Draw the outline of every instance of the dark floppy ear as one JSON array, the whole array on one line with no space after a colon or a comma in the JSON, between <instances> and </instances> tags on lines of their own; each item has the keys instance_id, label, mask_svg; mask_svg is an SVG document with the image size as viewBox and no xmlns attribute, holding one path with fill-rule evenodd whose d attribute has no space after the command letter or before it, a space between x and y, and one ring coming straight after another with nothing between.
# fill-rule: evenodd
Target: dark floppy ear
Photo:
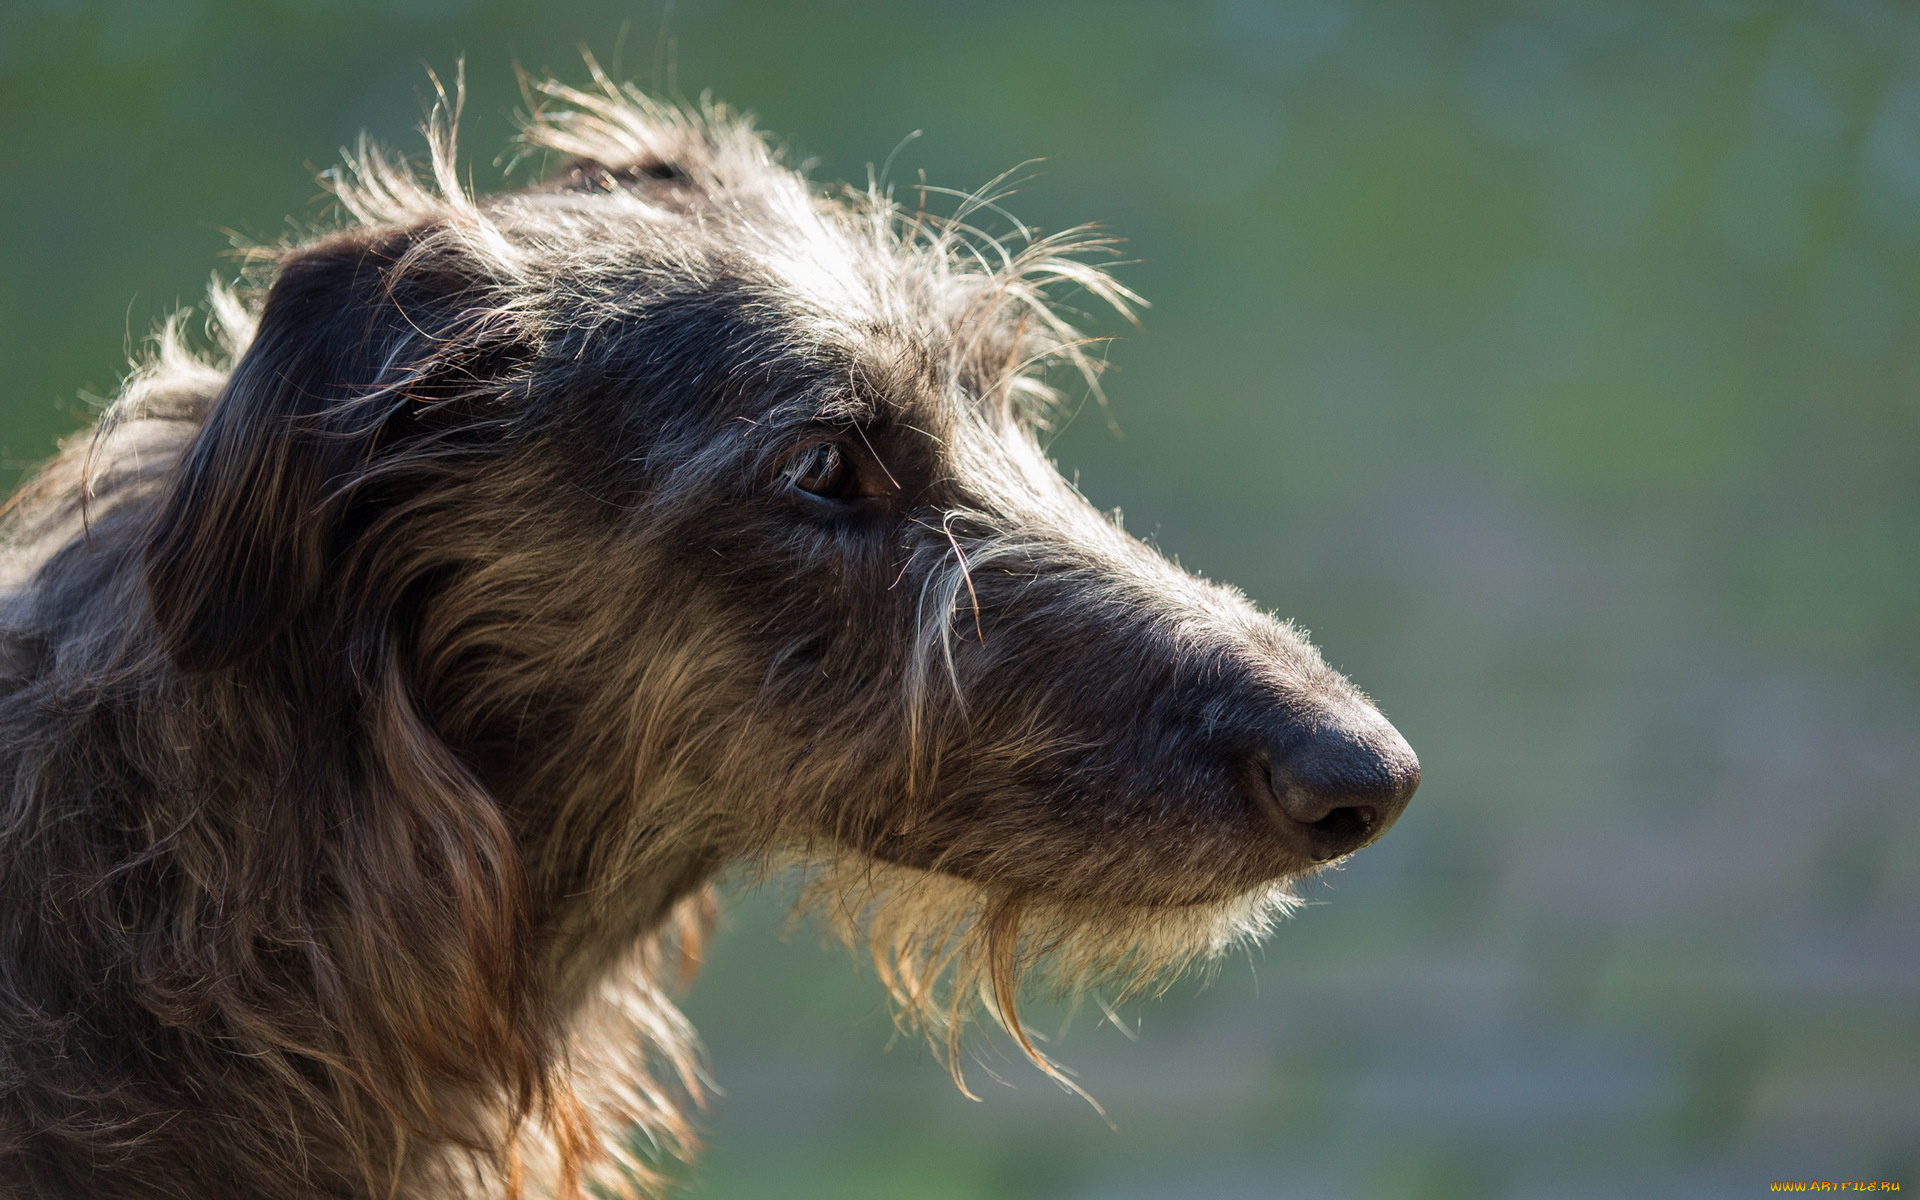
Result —
<instances>
[{"instance_id":1,"label":"dark floppy ear","mask_svg":"<svg viewBox=\"0 0 1920 1200\"><path fill-rule=\"evenodd\" d=\"M307 768L283 785L298 802L273 806L233 867L190 872L223 911L257 911L259 882L245 864L268 863L288 889L325 892L325 912L296 902L285 920L304 923L303 964L314 982L308 1007L284 1002L285 986L253 986L260 964L219 957L236 939L208 936L199 975L222 982L225 1011L246 1015L240 1044L296 1079L323 1078L339 1102L371 1194L394 1194L411 1145L443 1143L484 1153L553 1094L543 1067L544 1010L528 1001L526 889L513 831L492 795L428 720L389 634L401 565L380 554L393 535L381 518L460 475L461 455L491 453L502 436L496 400L519 412L532 353L529 330L463 230L423 224L410 230L348 232L298 251L283 262L263 306L256 336L176 469L149 530L145 580L163 648L184 671L206 671L264 660L356 686L351 721L311 694L295 697L308 720L272 744L288 757L266 769ZM270 644L289 624L319 621L327 658ZM505 1101L480 1118L462 1101L485 1088ZM277 682L263 672L253 694L269 704ZM400 1131L396 1157L379 1157Z\"/></svg>"},{"instance_id":2,"label":"dark floppy ear","mask_svg":"<svg viewBox=\"0 0 1920 1200\"><path fill-rule=\"evenodd\" d=\"M235 663L284 628L319 592L338 518L340 485L378 453L393 415L405 410L423 362L435 352L433 312L448 286L430 270L400 270L411 241L407 233L355 231L306 247L282 263L265 302L255 339L237 364L208 418L182 457L150 529L145 565L150 602L165 648L182 669L205 670Z\"/></svg>"}]
</instances>

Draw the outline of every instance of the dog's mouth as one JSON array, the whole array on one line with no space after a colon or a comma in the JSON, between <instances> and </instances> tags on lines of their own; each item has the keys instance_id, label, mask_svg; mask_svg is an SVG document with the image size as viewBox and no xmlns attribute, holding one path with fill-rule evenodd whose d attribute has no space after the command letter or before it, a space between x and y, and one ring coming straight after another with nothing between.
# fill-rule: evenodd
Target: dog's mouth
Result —
<instances>
[{"instance_id":1,"label":"dog's mouth","mask_svg":"<svg viewBox=\"0 0 1920 1200\"><path fill-rule=\"evenodd\" d=\"M875 835L856 848L861 855L887 867L904 868L1055 904L1122 909L1194 909L1234 903L1248 894L1310 878L1331 866L1337 855L1311 853L1284 836L1266 813L1250 808L1243 816L1197 834L1215 853L1196 847L1162 846L1164 853L1110 852L1083 844L1084 830L1073 828L1052 833L1032 830L1006 837L1002 844L986 844L971 829L960 834L966 841L948 841L923 831L896 829ZM1368 836L1346 830L1344 822L1366 818L1343 810L1325 817L1330 839ZM1115 828L1108 835L1122 843L1130 842L1126 829Z\"/></svg>"}]
</instances>

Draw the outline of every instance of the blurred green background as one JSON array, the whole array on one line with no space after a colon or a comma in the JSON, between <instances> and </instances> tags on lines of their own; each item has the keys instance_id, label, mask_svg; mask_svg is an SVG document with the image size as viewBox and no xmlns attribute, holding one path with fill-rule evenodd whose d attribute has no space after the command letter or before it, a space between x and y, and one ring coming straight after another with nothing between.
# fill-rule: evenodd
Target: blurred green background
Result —
<instances>
[{"instance_id":1,"label":"blurred green background","mask_svg":"<svg viewBox=\"0 0 1920 1200\"><path fill-rule=\"evenodd\" d=\"M859 179L915 129L894 173L967 189L1029 158L1046 159L1011 205L1047 229L1096 219L1127 240L1122 277L1156 306L1112 351L1113 434L1084 416L1055 447L1097 504L1125 507L1129 527L1302 623L1381 703L1422 754L1426 784L1394 834L1331 879L1267 947L1126 1016L1137 1042L1083 1012L1058 1050L1119 1127L1004 1054L978 1105L960 1098L920 1046L897 1042L866 969L782 929L780 895L739 895L690 1007L721 1083L707 1162L688 1194L718 1200L1751 1197L1775 1179L1895 1179L1920 1188L1920 243L1920 7L1881 0L1295 0L820 3L431 0L0 0L0 434L11 480L113 389L130 345L227 262L228 230L270 240L317 210L314 176L360 129L412 149L427 65L469 61L468 151L483 182L510 129L514 62L581 80L580 45L641 81L753 110L825 179Z\"/></svg>"}]
</instances>

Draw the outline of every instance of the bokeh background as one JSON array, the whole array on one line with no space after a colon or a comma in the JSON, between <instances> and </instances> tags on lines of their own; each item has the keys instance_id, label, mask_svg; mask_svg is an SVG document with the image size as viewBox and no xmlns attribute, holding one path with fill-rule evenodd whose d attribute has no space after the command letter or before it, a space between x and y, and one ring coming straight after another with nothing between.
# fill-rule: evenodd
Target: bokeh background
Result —
<instances>
[{"instance_id":1,"label":"bokeh background","mask_svg":"<svg viewBox=\"0 0 1920 1200\"><path fill-rule=\"evenodd\" d=\"M486 182L511 127L515 62L581 80L579 46L661 90L714 94L757 114L825 179L860 179L903 141L893 174L967 189L1034 158L1012 208L1049 230L1095 219L1126 240L1122 278L1153 300L1143 333L1113 327L1112 422L1084 415L1055 446L1090 496L1189 564L1302 621L1399 723L1423 757L1426 784L1393 835L1312 892L1317 903L1255 953L1122 1015L1127 1035L1086 1009L1056 1046L1118 1128L1002 1051L984 1051L981 1104L961 1099L917 1043L896 1039L867 970L782 927L784 896L739 894L691 1007L720 1082L707 1165L687 1194L719 1200L1750 1197L1777 1179L1899 1180L1920 1188L1920 245L1920 6L1888 0L963 0L869 3L420 0L0 0L0 430L9 480L83 421L157 317L196 298L236 232L269 241L322 210L314 177L359 130L414 148L425 71L468 57L473 175Z\"/></svg>"}]
</instances>

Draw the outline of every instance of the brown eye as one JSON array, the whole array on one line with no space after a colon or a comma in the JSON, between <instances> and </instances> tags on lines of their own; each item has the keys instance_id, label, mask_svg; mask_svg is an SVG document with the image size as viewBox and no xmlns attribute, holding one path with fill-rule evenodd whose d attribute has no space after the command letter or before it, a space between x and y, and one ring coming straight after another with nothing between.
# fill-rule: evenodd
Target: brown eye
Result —
<instances>
[{"instance_id":1,"label":"brown eye","mask_svg":"<svg viewBox=\"0 0 1920 1200\"><path fill-rule=\"evenodd\" d=\"M791 486L814 497L825 499L844 499L853 493L854 474L839 446L831 442L823 442L803 452L789 470L787 478Z\"/></svg>"}]
</instances>

